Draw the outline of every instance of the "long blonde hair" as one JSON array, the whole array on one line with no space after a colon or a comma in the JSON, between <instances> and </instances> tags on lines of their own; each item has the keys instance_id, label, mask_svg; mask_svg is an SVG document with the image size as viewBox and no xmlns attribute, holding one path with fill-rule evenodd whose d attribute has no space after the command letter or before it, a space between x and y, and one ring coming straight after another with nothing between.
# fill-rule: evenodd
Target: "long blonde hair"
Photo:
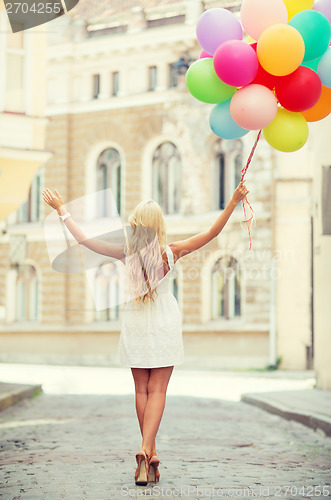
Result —
<instances>
[{"instance_id":1,"label":"long blonde hair","mask_svg":"<svg viewBox=\"0 0 331 500\"><path fill-rule=\"evenodd\" d=\"M135 208L128 219L132 230L127 242L129 256L126 267L127 269L131 294L136 303L141 303L145 304L149 301L153 302L158 295L156 288L160 280L160 275L163 275L163 264L161 252L166 248L167 243L166 224L161 207L158 203L151 199L141 201Z\"/></svg>"}]
</instances>

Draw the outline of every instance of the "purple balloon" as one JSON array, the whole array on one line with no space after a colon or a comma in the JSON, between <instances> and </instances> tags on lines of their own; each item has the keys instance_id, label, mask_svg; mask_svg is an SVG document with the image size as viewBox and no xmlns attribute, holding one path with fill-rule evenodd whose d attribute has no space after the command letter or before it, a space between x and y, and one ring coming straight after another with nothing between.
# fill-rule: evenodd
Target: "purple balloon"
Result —
<instances>
[{"instance_id":1,"label":"purple balloon","mask_svg":"<svg viewBox=\"0 0 331 500\"><path fill-rule=\"evenodd\" d=\"M327 17L331 25L331 1L329 0L315 0L313 7L314 10L318 11Z\"/></svg>"},{"instance_id":2,"label":"purple balloon","mask_svg":"<svg viewBox=\"0 0 331 500\"><path fill-rule=\"evenodd\" d=\"M242 40L243 36L243 33L241 25L238 19L231 12L226 9L220 8L213 8L205 11L200 17L196 29L197 38L202 48L209 54L214 55L215 51L223 42L234 39L238 40Z\"/></svg>"}]
</instances>

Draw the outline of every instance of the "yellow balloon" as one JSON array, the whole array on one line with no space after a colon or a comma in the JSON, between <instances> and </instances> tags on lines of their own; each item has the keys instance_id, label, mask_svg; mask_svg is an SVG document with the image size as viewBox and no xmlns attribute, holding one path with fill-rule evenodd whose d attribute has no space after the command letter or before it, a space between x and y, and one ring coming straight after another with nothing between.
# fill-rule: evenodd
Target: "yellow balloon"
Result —
<instances>
[{"instance_id":1,"label":"yellow balloon","mask_svg":"<svg viewBox=\"0 0 331 500\"><path fill-rule=\"evenodd\" d=\"M248 42L249 44L252 43L256 42L255 38L254 40L249 34L248 38Z\"/></svg>"},{"instance_id":2,"label":"yellow balloon","mask_svg":"<svg viewBox=\"0 0 331 500\"><path fill-rule=\"evenodd\" d=\"M294 15L303 10L309 9L313 8L314 0L283 0L283 1L286 6L288 13L288 19L290 20Z\"/></svg>"},{"instance_id":3,"label":"yellow balloon","mask_svg":"<svg viewBox=\"0 0 331 500\"><path fill-rule=\"evenodd\" d=\"M293 152L299 150L307 141L309 133L308 123L301 113L292 112L283 108L279 108L276 117L273 122L263 129L263 133L265 138L270 145L277 150L284 152Z\"/></svg>"},{"instance_id":4,"label":"yellow balloon","mask_svg":"<svg viewBox=\"0 0 331 500\"><path fill-rule=\"evenodd\" d=\"M300 33L296 29L291 26L282 24L276 24L266 29L262 34L257 43L257 53L259 61L264 69L271 74L278 76L284 76L289 74L296 70L304 59L305 47L304 41Z\"/></svg>"}]
</instances>

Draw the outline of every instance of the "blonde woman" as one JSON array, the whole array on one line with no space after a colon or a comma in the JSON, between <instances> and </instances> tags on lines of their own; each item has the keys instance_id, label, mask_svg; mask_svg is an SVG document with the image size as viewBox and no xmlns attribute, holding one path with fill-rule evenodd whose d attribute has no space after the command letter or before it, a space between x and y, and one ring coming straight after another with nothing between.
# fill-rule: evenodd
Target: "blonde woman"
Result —
<instances>
[{"instance_id":1,"label":"blonde woman","mask_svg":"<svg viewBox=\"0 0 331 500\"><path fill-rule=\"evenodd\" d=\"M119 259L125 264L131 277L131 293L133 298L126 305L123 312L120 338L118 348L118 359L122 365L131 368L135 386L135 405L142 438L142 445L136 456L137 467L135 473L135 484L140 485L159 482L160 474L158 468L160 461L156 453L155 441L165 406L167 388L174 366L183 363L184 357L181 316L177 301L170 290L170 278L176 274L175 265L178 259L202 247L215 238L222 230L237 205L249 192L242 180L235 190L230 201L211 227L207 230L189 238L167 244L166 224L161 207L153 200L142 201L136 206L128 220L132 230L131 237L126 239L126 245L117 245L93 238L89 240L67 211L61 196L56 189L54 195L49 188L43 191L43 200L62 216L68 229L79 243L98 253ZM157 236L148 247L148 253L143 253L148 237L143 231L148 228L153 230Z\"/></svg>"}]
</instances>

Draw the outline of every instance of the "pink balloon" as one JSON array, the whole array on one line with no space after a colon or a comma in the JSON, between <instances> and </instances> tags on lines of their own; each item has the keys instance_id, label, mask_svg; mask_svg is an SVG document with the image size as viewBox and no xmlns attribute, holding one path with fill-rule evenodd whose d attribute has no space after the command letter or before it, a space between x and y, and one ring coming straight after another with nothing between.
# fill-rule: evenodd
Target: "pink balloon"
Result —
<instances>
[{"instance_id":1,"label":"pink balloon","mask_svg":"<svg viewBox=\"0 0 331 500\"><path fill-rule=\"evenodd\" d=\"M256 53L252 47L244 41L234 40L230 40L219 46L215 53L213 58L215 71L218 76L221 80L229 85L239 87L247 85L255 78L258 70L258 61Z\"/></svg>"},{"instance_id":2,"label":"pink balloon","mask_svg":"<svg viewBox=\"0 0 331 500\"><path fill-rule=\"evenodd\" d=\"M243 0L241 11L241 22L247 34L251 36L254 40L258 40L263 31L274 24L287 24L288 20L288 12L283 0Z\"/></svg>"},{"instance_id":3,"label":"pink balloon","mask_svg":"<svg viewBox=\"0 0 331 500\"><path fill-rule=\"evenodd\" d=\"M242 40L243 36L241 24L240 23L233 13L226 9L220 8L213 8L211 9L207 9L200 17L197 24L196 29L197 38L202 48L209 54L214 55L215 51L223 42L234 39Z\"/></svg>"},{"instance_id":4,"label":"pink balloon","mask_svg":"<svg viewBox=\"0 0 331 500\"><path fill-rule=\"evenodd\" d=\"M320 12L326 16L331 24L331 1L329 0L315 0L315 2L312 8L315 10Z\"/></svg>"},{"instance_id":5,"label":"pink balloon","mask_svg":"<svg viewBox=\"0 0 331 500\"><path fill-rule=\"evenodd\" d=\"M211 55L203 49L200 54L200 58L199 56L200 59L205 58L212 58L213 56Z\"/></svg>"},{"instance_id":6,"label":"pink balloon","mask_svg":"<svg viewBox=\"0 0 331 500\"><path fill-rule=\"evenodd\" d=\"M251 130L258 130L267 126L275 119L278 109L277 100L273 92L262 85L252 84L238 90L231 99L230 107L230 111L233 119L240 127Z\"/></svg>"}]
</instances>

